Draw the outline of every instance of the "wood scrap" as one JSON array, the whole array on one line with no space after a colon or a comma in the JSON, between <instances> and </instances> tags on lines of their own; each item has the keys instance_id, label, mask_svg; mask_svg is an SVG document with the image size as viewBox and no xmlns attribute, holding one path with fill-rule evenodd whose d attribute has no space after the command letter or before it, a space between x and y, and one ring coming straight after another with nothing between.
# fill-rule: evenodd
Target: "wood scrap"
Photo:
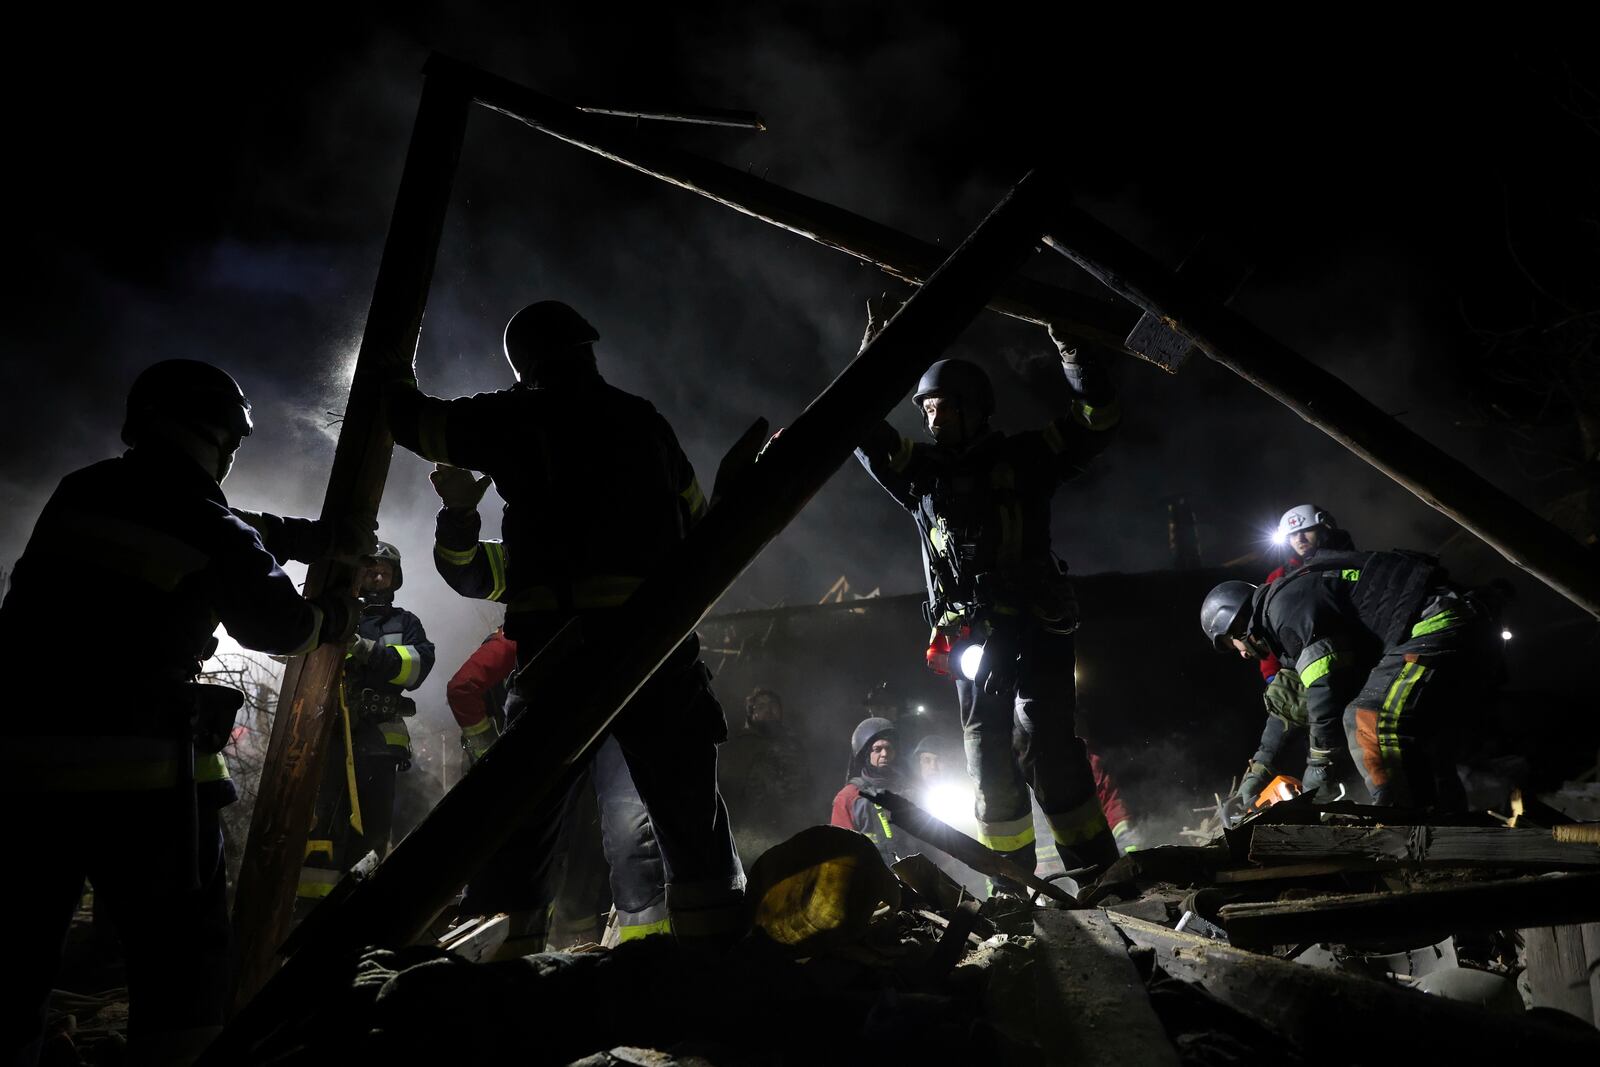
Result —
<instances>
[{"instance_id":1,"label":"wood scrap","mask_svg":"<svg viewBox=\"0 0 1600 1067\"><path fill-rule=\"evenodd\" d=\"M1274 824L1253 826L1248 857L1258 863L1292 862L1297 864L1340 861L1366 862L1377 865L1531 867L1554 869L1600 867L1600 846L1564 841L1547 829L1525 828L1417 825L1385 825L1367 826Z\"/></svg>"}]
</instances>

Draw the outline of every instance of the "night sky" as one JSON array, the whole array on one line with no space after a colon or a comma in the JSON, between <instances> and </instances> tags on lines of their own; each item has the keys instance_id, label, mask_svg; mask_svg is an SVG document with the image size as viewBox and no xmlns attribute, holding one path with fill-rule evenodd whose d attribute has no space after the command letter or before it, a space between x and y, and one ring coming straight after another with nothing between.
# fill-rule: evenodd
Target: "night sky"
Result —
<instances>
[{"instance_id":1,"label":"night sky","mask_svg":"<svg viewBox=\"0 0 1600 1067\"><path fill-rule=\"evenodd\" d=\"M768 132L658 125L640 131L952 247L1030 165L1062 161L1082 204L1173 266L1204 236L1255 265L1233 306L1519 497L1536 505L1563 491L1562 428L1516 442L1485 416L1482 329L1525 325L1557 298L1594 302L1574 264L1593 264L1595 112L1582 80L1553 49L1492 40L1443 49L1437 40L1340 41L1335 33L1255 25L1268 43L1218 51L1169 27L1100 32L1083 25L943 24L911 4L738 5L691 17L452 4L449 17L395 5L343 5L340 15L273 5L254 23L105 26L57 26L15 39L8 83L9 300L0 324L0 567L17 558L46 497L63 473L116 452L122 398L136 371L158 358L208 358L235 374L254 403L257 427L225 488L235 504L290 514L316 514L367 307L428 53L434 48L574 103L758 110ZM897 285L871 268L479 110L471 120L417 357L422 387L446 396L508 385L498 337L508 315L532 299L564 298L597 325L601 371L615 384L651 398L673 424L707 486L721 453L757 415L780 427L826 385L858 348L865 297ZM1111 355L1127 420L1094 472L1057 495L1056 549L1076 571L1144 570L1168 566L1165 498L1186 493L1198 514L1207 563L1251 552L1285 507L1310 500L1331 508L1363 547L1439 547L1453 526L1291 413L1200 357L1177 375ZM857 591L912 592L921 584L912 523L853 465L844 469L725 599L723 609L814 602L843 574ZM396 453L379 532L406 553L409 580L401 595L441 645L432 698L494 616L447 593L427 563L435 503L421 459ZM997 381L1002 429L1030 429L1049 418L1054 353L1041 330L985 313L952 352L983 362ZM1047 251L1028 270L1094 294L1094 285ZM893 418L915 433L909 402Z\"/></svg>"}]
</instances>

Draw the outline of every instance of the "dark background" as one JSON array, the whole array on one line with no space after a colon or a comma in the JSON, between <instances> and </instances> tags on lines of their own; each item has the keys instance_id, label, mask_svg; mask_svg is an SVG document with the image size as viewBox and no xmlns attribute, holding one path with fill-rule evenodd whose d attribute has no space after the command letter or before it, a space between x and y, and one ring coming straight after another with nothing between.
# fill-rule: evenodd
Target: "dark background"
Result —
<instances>
[{"instance_id":1,"label":"dark background","mask_svg":"<svg viewBox=\"0 0 1600 1067\"><path fill-rule=\"evenodd\" d=\"M428 52L435 48L575 103L748 108L766 117L768 133L658 125L642 131L952 247L1030 165L1062 161L1083 204L1173 266L1203 237L1255 266L1233 306L1531 506L1562 511L1581 536L1593 537L1594 442L1580 431L1596 409L1596 105L1592 67L1563 53L1572 29L1404 35L1392 26L1296 27L1264 21L1209 34L1167 22L1108 28L1070 17L1023 24L998 7L954 22L899 4L698 5L696 14L603 7L355 4L150 16L119 25L82 10L53 25L19 25L7 71L8 308L0 324L0 567L16 558L48 493L65 472L112 453L125 387L144 364L172 356L211 359L235 373L256 405L257 428L226 487L234 503L292 514L316 513L384 235ZM603 373L652 399L674 425L706 482L723 451L753 418L791 419L855 353L866 296L897 285L869 267L481 111L472 117L417 359L423 388L446 395L501 387L510 380L497 344L506 317L533 298L565 298L596 323ZM1056 549L1080 574L1168 567L1166 498L1185 493L1196 510L1207 564L1256 552L1283 509L1310 500L1330 508L1363 547L1441 548L1453 525L1291 413L1202 358L1175 375L1114 356L1127 415L1118 440L1088 476L1057 495ZM858 469L845 468L732 590L721 610L813 603L843 574L854 591L915 592L921 583L911 524ZM380 531L410 562L400 602L418 611L441 647L424 717L447 733L441 685L495 618L446 592L427 567L434 501L421 460L396 454ZM1557 690L1587 669L1595 629L1558 599L1459 540L1446 560L1474 581L1509 572L1524 595L1513 609L1513 658ZM955 348L996 377L1003 429L1025 429L1048 419L1053 352L1041 330L985 314ZM1063 259L1041 255L1029 271L1095 292ZM883 657L920 657L923 633L908 632ZM1130 691L1117 704L1127 716L1158 714ZM909 403L894 418L916 432Z\"/></svg>"}]
</instances>

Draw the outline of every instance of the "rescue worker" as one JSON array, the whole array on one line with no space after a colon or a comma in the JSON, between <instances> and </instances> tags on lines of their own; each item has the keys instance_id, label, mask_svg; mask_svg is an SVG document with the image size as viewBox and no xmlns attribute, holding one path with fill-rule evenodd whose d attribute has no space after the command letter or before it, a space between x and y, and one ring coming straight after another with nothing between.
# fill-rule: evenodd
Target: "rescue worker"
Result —
<instances>
[{"instance_id":1,"label":"rescue worker","mask_svg":"<svg viewBox=\"0 0 1600 1067\"><path fill-rule=\"evenodd\" d=\"M908 784L902 777L896 757L896 727L889 719L875 717L862 720L853 731L845 784L834 797L830 818L831 825L856 830L871 839L887 865L918 851L914 841L902 831L892 827L887 812L862 794L862 788L880 789L904 793Z\"/></svg>"},{"instance_id":2,"label":"rescue worker","mask_svg":"<svg viewBox=\"0 0 1600 1067\"><path fill-rule=\"evenodd\" d=\"M243 695L226 687L197 685L194 678L215 649L218 622L244 647L272 654L301 655L324 641L345 641L355 618L354 601L339 592L306 601L276 561L349 553L372 541L370 531L317 521L231 512L221 486L253 424L250 404L231 375L205 362L169 359L146 368L131 385L121 437L130 450L65 476L40 515L0 609L0 649L17 693L0 724L7 773L0 779L6 836L22 851L4 881L0 908L15 919L7 933L6 995L0 998L0 1062L29 1064L36 1060L46 1004L66 934L86 879L121 940L127 967L129 1056L142 1062L188 1062L215 1035L223 1020L229 932L219 810L237 796L221 754ZM31 677L58 695L63 680L84 678L86 641L92 641L96 699L25 699ZM86 593L118 620L91 640Z\"/></svg>"},{"instance_id":3,"label":"rescue worker","mask_svg":"<svg viewBox=\"0 0 1600 1067\"><path fill-rule=\"evenodd\" d=\"M304 902L314 902L328 895L347 870L372 851L382 860L390 847L394 816L397 773L410 769L413 757L407 720L416 714L415 700L405 694L417 690L432 671L436 651L417 615L394 604L395 593L403 583L402 557L394 546L380 541L374 553L363 560L359 587L363 609L346 653L340 691L341 724L318 797L315 824L309 838L296 895Z\"/></svg>"},{"instance_id":4,"label":"rescue worker","mask_svg":"<svg viewBox=\"0 0 1600 1067\"><path fill-rule=\"evenodd\" d=\"M787 721L785 707L779 695L770 689L756 688L746 697L744 723L724 744L719 754L719 785L727 805L741 856L756 857L813 822L814 804L822 798L813 796L814 788L808 765L808 754Z\"/></svg>"},{"instance_id":5,"label":"rescue worker","mask_svg":"<svg viewBox=\"0 0 1600 1067\"><path fill-rule=\"evenodd\" d=\"M1274 542L1287 550L1283 562L1266 576L1265 583L1270 584L1300 566L1320 549L1352 551L1356 548L1349 533L1338 527L1331 513L1318 505L1302 504L1288 510L1281 516ZM1269 655L1257 664L1265 683L1271 684L1280 667L1277 657ZM1289 694L1274 698L1287 699Z\"/></svg>"},{"instance_id":6,"label":"rescue worker","mask_svg":"<svg viewBox=\"0 0 1600 1067\"><path fill-rule=\"evenodd\" d=\"M989 378L979 366L962 359L939 360L923 376L913 397L933 444L913 443L884 423L856 453L864 467L917 522L926 572L929 623L934 627L927 662L940 674L964 666L955 679L969 772L977 789L976 811L982 842L1031 871L1038 854L1029 789L1047 817L1056 844L1074 867L1111 863L1118 852L1099 805L1084 743L1075 733L1074 633L1078 625L1076 597L1050 546L1050 500L1058 484L1082 473L1090 459L1104 448L1119 417L1111 381L1099 365L1057 339L1071 410L1038 431L1010 436L989 426L995 399ZM868 339L878 330L877 309L869 305Z\"/></svg>"},{"instance_id":7,"label":"rescue worker","mask_svg":"<svg viewBox=\"0 0 1600 1067\"><path fill-rule=\"evenodd\" d=\"M488 473L504 502L505 571L493 598L507 605L504 632L516 644L521 667L574 615L600 614L623 604L702 516L707 506L691 466L669 425L649 402L605 383L598 370L593 347L600 335L577 311L558 301L541 301L517 311L505 327L504 350L518 381L506 390L450 400L425 396L412 381L390 383L388 418L396 442L432 461ZM660 667L613 725L615 736L661 846L674 934L680 938L720 941L743 930L743 875L716 782L716 744L726 738L726 725L692 635ZM563 818L558 800L541 821L553 832Z\"/></svg>"},{"instance_id":8,"label":"rescue worker","mask_svg":"<svg viewBox=\"0 0 1600 1067\"><path fill-rule=\"evenodd\" d=\"M1453 761L1458 737L1474 728L1491 688L1500 681L1502 655L1493 606L1477 594L1450 583L1435 559L1415 552L1320 552L1299 569L1269 586L1227 581L1214 588L1202 604L1202 630L1215 647L1254 660L1269 652L1293 666L1303 687L1309 752L1302 788L1326 799L1333 797L1335 760L1349 750L1376 804L1460 810L1466 801ZM1281 712L1270 715L1251 772L1257 792L1271 774L1280 742L1294 724Z\"/></svg>"},{"instance_id":9,"label":"rescue worker","mask_svg":"<svg viewBox=\"0 0 1600 1067\"><path fill-rule=\"evenodd\" d=\"M598 748L588 774L598 807L601 847L607 867L618 942L671 932L660 848L616 738L607 738ZM509 913L513 930L499 954L510 957L544 950L560 875L557 855L565 856L569 881L574 856L581 865L592 852L589 842L573 839L586 832L569 821L557 846L540 847L549 827L536 826L516 836L470 883L460 911L462 915ZM448 586L465 597L494 598L501 589L509 555L504 542L479 540L481 518L477 510L489 478L477 479L468 471L441 465L431 477L442 504L436 518L435 567ZM462 744L472 764L480 760L525 705L508 684L516 668L517 647L500 627L468 660L447 686L451 708L462 728ZM579 776L563 802L570 808L587 781ZM502 693L503 708L493 712L485 704L493 693Z\"/></svg>"}]
</instances>

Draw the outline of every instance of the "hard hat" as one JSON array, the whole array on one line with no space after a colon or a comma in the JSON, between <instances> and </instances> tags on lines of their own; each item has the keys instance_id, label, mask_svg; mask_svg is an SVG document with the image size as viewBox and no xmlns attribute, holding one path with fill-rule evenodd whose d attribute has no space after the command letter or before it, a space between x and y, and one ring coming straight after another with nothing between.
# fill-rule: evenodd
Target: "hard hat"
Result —
<instances>
[{"instance_id":1,"label":"hard hat","mask_svg":"<svg viewBox=\"0 0 1600 1067\"><path fill-rule=\"evenodd\" d=\"M504 332L503 341L506 357L519 378L536 379L542 366L577 355L581 347L596 342L600 338L594 327L575 310L563 302L550 300L533 303L518 311L508 322Z\"/></svg>"},{"instance_id":2,"label":"hard hat","mask_svg":"<svg viewBox=\"0 0 1600 1067\"><path fill-rule=\"evenodd\" d=\"M374 561L388 562L393 570L394 580L391 589L398 590L403 582L403 576L401 556L397 548L390 543L378 541L375 549L367 559Z\"/></svg>"},{"instance_id":3,"label":"hard hat","mask_svg":"<svg viewBox=\"0 0 1600 1067\"><path fill-rule=\"evenodd\" d=\"M897 731L895 723L888 719L880 717L870 717L861 721L853 732L851 742L853 755L860 756L875 741L881 737L894 735Z\"/></svg>"},{"instance_id":4,"label":"hard hat","mask_svg":"<svg viewBox=\"0 0 1600 1067\"><path fill-rule=\"evenodd\" d=\"M1278 525L1277 537L1280 542L1286 542L1291 533L1320 526L1332 529L1339 529L1330 512L1316 505L1303 504L1293 507L1284 513Z\"/></svg>"},{"instance_id":5,"label":"hard hat","mask_svg":"<svg viewBox=\"0 0 1600 1067\"><path fill-rule=\"evenodd\" d=\"M995 404L993 388L987 373L975 363L961 359L943 359L932 364L919 381L913 402L920 412L924 401L931 397L949 397L957 402L973 427L979 426L992 415Z\"/></svg>"},{"instance_id":6,"label":"hard hat","mask_svg":"<svg viewBox=\"0 0 1600 1067\"><path fill-rule=\"evenodd\" d=\"M143 430L156 423L175 424L203 434L223 433L236 442L251 434L253 427L250 403L234 378L214 365L197 360L173 359L155 363L139 374L129 390L121 439L130 446L136 445Z\"/></svg>"},{"instance_id":7,"label":"hard hat","mask_svg":"<svg viewBox=\"0 0 1600 1067\"><path fill-rule=\"evenodd\" d=\"M1225 581L1212 589L1203 600L1200 618L1202 629L1209 641L1219 650L1226 650L1228 638L1242 635L1242 630L1235 632L1249 607L1256 586L1242 581Z\"/></svg>"}]
</instances>

